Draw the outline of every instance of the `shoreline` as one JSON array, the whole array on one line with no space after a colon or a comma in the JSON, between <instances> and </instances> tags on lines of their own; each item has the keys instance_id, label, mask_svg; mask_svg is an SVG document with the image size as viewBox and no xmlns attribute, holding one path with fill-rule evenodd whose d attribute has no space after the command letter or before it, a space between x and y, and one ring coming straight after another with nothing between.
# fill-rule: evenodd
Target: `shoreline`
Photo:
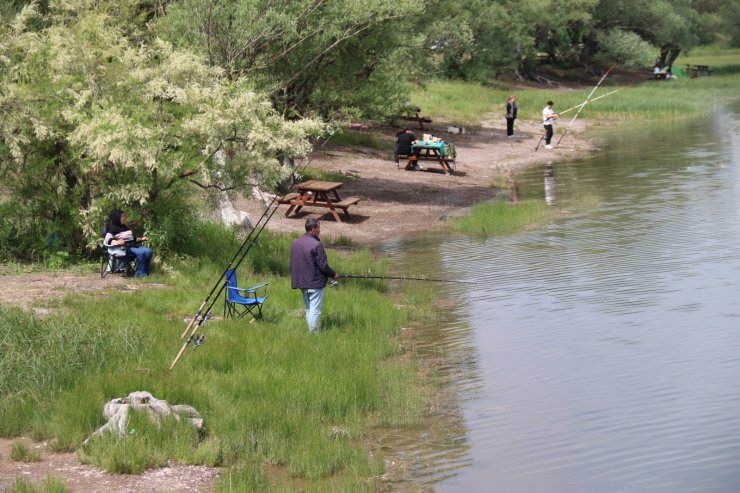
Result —
<instances>
[{"instance_id":1,"label":"shoreline","mask_svg":"<svg viewBox=\"0 0 740 493\"><path fill-rule=\"evenodd\" d=\"M308 209L285 218L288 205L281 205L266 227L270 231L282 233L302 232L305 218L316 217L322 221L322 233L327 243L351 241L353 246L374 247L386 241L414 233L429 231L444 227L447 223L442 218L461 214L470 207L494 197L497 188L492 184L533 166L543 165L548 161L578 158L596 149L592 142L579 136L588 128L588 121L576 120L561 148L547 150L542 143L538 151L533 151L542 136L542 124L518 120L513 138L506 137L504 120L484 120L481 127L462 134L450 134L443 130L442 124L424 130L455 144L457 152L456 171L451 175L444 175L438 165L429 161L422 162L425 172L404 171L404 160L398 169L392 158L392 137L398 129L386 125L363 130L367 134L381 134L391 143L386 150L361 147L330 146L314 151L309 167L321 171L349 177L340 190L342 195L360 197L361 201L350 209L350 217L342 216L342 223L337 223L330 214L320 210ZM252 222L262 215L272 196L266 200L253 197L235 200L236 209L246 212ZM556 127L555 141L564 130Z\"/></svg>"}]
</instances>

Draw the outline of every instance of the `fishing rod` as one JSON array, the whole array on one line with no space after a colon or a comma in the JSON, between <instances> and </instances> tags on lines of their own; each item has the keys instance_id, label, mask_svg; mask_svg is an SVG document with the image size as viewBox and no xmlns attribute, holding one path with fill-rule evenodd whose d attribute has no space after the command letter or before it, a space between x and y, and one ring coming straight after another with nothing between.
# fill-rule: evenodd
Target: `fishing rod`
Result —
<instances>
[{"instance_id":1,"label":"fishing rod","mask_svg":"<svg viewBox=\"0 0 740 493\"><path fill-rule=\"evenodd\" d=\"M198 329L202 327L210 316L211 309L227 285L223 281L223 274L232 267L236 270L241 264L274 214L278 210L281 200L286 197L292 188L284 194L276 194L267 206L253 228L242 243L237 251L230 261L197 311L180 337L181 340L190 332L190 336L186 340L170 366L169 371L174 368L195 336ZM297 168L298 173L304 171L310 164L313 159L309 158L305 164ZM323 148L331 137L329 135L318 148Z\"/></svg>"},{"instance_id":2,"label":"fishing rod","mask_svg":"<svg viewBox=\"0 0 740 493\"><path fill-rule=\"evenodd\" d=\"M361 275L340 275L341 278L369 279L397 280L417 281L438 282L458 283L465 284L472 284L472 282L467 281L455 280L432 278L421 277L401 276L383 276Z\"/></svg>"},{"instance_id":3,"label":"fishing rod","mask_svg":"<svg viewBox=\"0 0 740 493\"><path fill-rule=\"evenodd\" d=\"M602 77L595 86L582 104L579 108L574 116L560 137L556 145L558 147L568 132L570 127L577 118L582 110L590 101L590 99L602 83L614 68L613 64Z\"/></svg>"},{"instance_id":4,"label":"fishing rod","mask_svg":"<svg viewBox=\"0 0 740 493\"><path fill-rule=\"evenodd\" d=\"M588 103L591 97L614 67L613 64L602 77L594 87L589 95L584 102L579 105L573 107L558 113L556 117L566 113L574 109L579 108L576 114L567 127L564 133L557 142L556 147L558 146L567 132L571 125L585 105ZM545 132L539 141L534 151L537 152L542 141L546 137L547 131Z\"/></svg>"},{"instance_id":5,"label":"fishing rod","mask_svg":"<svg viewBox=\"0 0 740 493\"><path fill-rule=\"evenodd\" d=\"M586 101L585 101L562 112L558 114L561 115L565 113L584 106L589 103L593 102L613 94L627 88L632 86L625 86L627 87L622 87L614 90L607 93ZM535 152L537 151L540 145L546 134L545 132L541 138L536 147Z\"/></svg>"},{"instance_id":6,"label":"fishing rod","mask_svg":"<svg viewBox=\"0 0 740 493\"><path fill-rule=\"evenodd\" d=\"M592 99L588 99L585 101L577 105L567 109L558 114L561 115L571 111L582 107L589 103L590 103L607 96L619 91L625 88L625 87L622 87L607 93L599 96ZM632 86L625 86L630 87Z\"/></svg>"}]
</instances>

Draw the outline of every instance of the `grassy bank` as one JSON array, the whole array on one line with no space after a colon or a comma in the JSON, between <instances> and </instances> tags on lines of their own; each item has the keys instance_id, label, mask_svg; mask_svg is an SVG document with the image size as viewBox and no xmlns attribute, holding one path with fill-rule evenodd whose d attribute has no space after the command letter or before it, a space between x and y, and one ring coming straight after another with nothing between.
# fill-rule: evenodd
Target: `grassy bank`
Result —
<instances>
[{"instance_id":1,"label":"grassy bank","mask_svg":"<svg viewBox=\"0 0 740 493\"><path fill-rule=\"evenodd\" d=\"M462 217L453 220L452 225L453 229L459 232L475 235L502 235L515 233L523 230L545 224L551 219L552 212L542 200L526 200L516 203L503 202L478 204L471 209L469 213Z\"/></svg>"},{"instance_id":2,"label":"grassy bank","mask_svg":"<svg viewBox=\"0 0 740 493\"><path fill-rule=\"evenodd\" d=\"M218 491L286 491L299 482L303 491L374 491L384 468L383 455L373 448L366 432L372 428L415 426L424 414L424 399L413 362L399 357L406 352L398 331L412 314L405 306L424 306L429 293L415 291L413 300L388 296L380 282L350 283L327 291L322 319L324 332L307 335L300 294L291 289L287 268L291 237L264 234L238 273L241 285L270 282L264 321L221 319L222 302L215 304L215 317L205 327L206 343L188 353L173 372L166 370L180 347L184 321L204 298L229 255L236 251L236 239L210 226L200 231L191 247L198 256L177 262L171 275L150 277L147 290L69 296L53 316L41 319L17 310L0 309L0 434L7 437L25 435L49 441L52 450L78 450L82 459L115 473L137 473L173 459L185 463L226 467ZM206 435L199 435L181 423L169 422L158 428L139 416L129 424L134 432L124 439L106 436L81 447L82 440L102 424L101 410L105 401L143 389L173 404L191 404L205 417ZM348 253L329 251L330 261L338 271L383 273L386 265L367 251Z\"/></svg>"},{"instance_id":3,"label":"grassy bank","mask_svg":"<svg viewBox=\"0 0 740 493\"><path fill-rule=\"evenodd\" d=\"M648 81L652 76L650 71L646 69L644 83L627 87L619 92L588 105L581 113L582 118L595 120L632 119L660 119L680 117L708 110L715 103L738 97L737 88L740 84L740 50L714 50L710 49L696 50L690 57L680 57L675 64L681 67L685 64L704 64L712 67L715 75L693 79L685 78L674 81ZM473 127L480 126L483 118L490 118L502 125L506 100L509 94L514 93L518 96L519 119L539 121L542 109L548 100L554 100L556 111L561 111L583 102L591 91L590 87L577 90L547 89L532 88L515 90L488 87L478 84L455 81L438 81L412 92L412 102L424 109L423 113L438 122L447 122ZM593 97L597 97L619 87L611 84L611 80L607 79Z\"/></svg>"}]
</instances>

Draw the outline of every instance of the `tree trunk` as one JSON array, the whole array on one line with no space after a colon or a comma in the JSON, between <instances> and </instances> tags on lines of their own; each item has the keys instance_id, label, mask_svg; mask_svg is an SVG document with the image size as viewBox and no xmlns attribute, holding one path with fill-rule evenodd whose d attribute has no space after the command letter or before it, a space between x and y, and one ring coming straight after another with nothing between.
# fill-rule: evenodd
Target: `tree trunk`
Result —
<instances>
[{"instance_id":1,"label":"tree trunk","mask_svg":"<svg viewBox=\"0 0 740 493\"><path fill-rule=\"evenodd\" d=\"M666 44L661 47L660 55L655 64L660 67L672 66L675 61L678 57L680 53L681 49L677 45L673 44Z\"/></svg>"}]
</instances>

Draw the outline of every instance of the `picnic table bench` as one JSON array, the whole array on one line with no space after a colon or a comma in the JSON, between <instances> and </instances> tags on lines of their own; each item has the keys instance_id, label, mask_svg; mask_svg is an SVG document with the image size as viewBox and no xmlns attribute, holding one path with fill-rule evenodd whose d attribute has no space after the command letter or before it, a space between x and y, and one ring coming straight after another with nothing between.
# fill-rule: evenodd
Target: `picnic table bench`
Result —
<instances>
[{"instance_id":1,"label":"picnic table bench","mask_svg":"<svg viewBox=\"0 0 740 493\"><path fill-rule=\"evenodd\" d=\"M712 75L712 71L709 66L705 65L698 65L686 64L685 69L686 73L691 74L691 78L695 78L701 75Z\"/></svg>"},{"instance_id":2,"label":"picnic table bench","mask_svg":"<svg viewBox=\"0 0 740 493\"><path fill-rule=\"evenodd\" d=\"M342 186L342 182L335 182L316 180L310 180L296 185L297 192L288 193L278 199L278 204L286 204L290 206L285 214L286 217L293 213L297 213L304 207L308 207L327 208L337 222L342 222L337 210L341 210L347 217L351 217L348 211L350 207L360 202L361 197L352 197L342 198L339 194L338 189Z\"/></svg>"},{"instance_id":3,"label":"picnic table bench","mask_svg":"<svg viewBox=\"0 0 740 493\"><path fill-rule=\"evenodd\" d=\"M408 158L416 153L418 161L434 161L440 164L444 174L452 174L456 169L456 156L454 144L442 142L431 142L421 141L412 145L412 150L410 155L399 155L399 158L403 157ZM397 160L397 168L401 166ZM416 150L420 151L417 153L413 152Z\"/></svg>"},{"instance_id":4,"label":"picnic table bench","mask_svg":"<svg viewBox=\"0 0 740 493\"><path fill-rule=\"evenodd\" d=\"M433 121L429 118L420 116L421 108L416 107L414 108L409 108L406 113L398 116L399 119L403 120L412 121L416 121L419 125L421 130L425 130L424 123L430 123ZM415 114L411 115L412 111Z\"/></svg>"}]
</instances>

